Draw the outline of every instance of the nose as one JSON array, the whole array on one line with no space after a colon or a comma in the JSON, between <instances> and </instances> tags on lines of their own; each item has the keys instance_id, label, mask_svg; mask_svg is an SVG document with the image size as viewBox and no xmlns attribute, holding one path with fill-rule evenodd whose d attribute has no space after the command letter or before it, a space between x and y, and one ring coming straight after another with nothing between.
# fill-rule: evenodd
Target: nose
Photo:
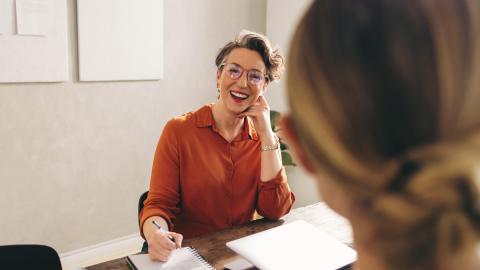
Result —
<instances>
[{"instance_id":1,"label":"nose","mask_svg":"<svg viewBox=\"0 0 480 270\"><path fill-rule=\"evenodd\" d=\"M239 79L238 77L238 82L239 86L244 88L247 87L248 83L247 72L243 72L243 73L240 77Z\"/></svg>"}]
</instances>

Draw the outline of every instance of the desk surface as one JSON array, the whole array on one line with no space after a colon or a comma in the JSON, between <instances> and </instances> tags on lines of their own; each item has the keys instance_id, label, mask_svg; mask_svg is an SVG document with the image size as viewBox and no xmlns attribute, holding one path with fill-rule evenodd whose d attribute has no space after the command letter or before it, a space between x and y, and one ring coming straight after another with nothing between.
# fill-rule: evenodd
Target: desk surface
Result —
<instances>
[{"instance_id":1,"label":"desk surface","mask_svg":"<svg viewBox=\"0 0 480 270\"><path fill-rule=\"evenodd\" d=\"M225 264L239 258L238 256L225 245L226 242L278 226L282 224L302 219L310 223L335 237L346 244L352 245L352 235L350 226L348 221L331 210L323 203L318 203L295 209L278 221L270 221L262 219L253 221L247 224L200 237L183 240L183 246L192 246L197 249L202 256L217 269L222 269ZM125 257L87 267L88 270L102 270L106 269L125 270L130 270Z\"/></svg>"}]
</instances>

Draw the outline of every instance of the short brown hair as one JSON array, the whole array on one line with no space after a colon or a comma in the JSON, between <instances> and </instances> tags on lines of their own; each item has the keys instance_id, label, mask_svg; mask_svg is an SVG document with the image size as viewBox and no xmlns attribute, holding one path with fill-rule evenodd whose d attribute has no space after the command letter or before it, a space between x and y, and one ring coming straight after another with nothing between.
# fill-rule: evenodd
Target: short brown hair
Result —
<instances>
[{"instance_id":1,"label":"short brown hair","mask_svg":"<svg viewBox=\"0 0 480 270\"><path fill-rule=\"evenodd\" d=\"M269 41L266 36L260 34L255 32L243 30L231 41L221 48L217 54L215 62L216 66L220 69L225 59L230 53L233 50L237 48L246 48L258 52L261 56L267 70L267 78L269 82L280 79L282 73L284 68L284 57L280 53L278 48L272 48Z\"/></svg>"}]
</instances>

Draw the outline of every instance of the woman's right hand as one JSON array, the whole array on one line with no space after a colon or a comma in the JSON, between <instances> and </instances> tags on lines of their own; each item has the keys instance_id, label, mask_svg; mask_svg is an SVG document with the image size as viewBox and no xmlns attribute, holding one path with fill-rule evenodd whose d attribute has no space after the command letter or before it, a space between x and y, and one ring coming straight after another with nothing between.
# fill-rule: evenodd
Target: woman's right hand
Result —
<instances>
[{"instance_id":1,"label":"woman's right hand","mask_svg":"<svg viewBox=\"0 0 480 270\"><path fill-rule=\"evenodd\" d=\"M159 229L154 232L150 234L148 240L147 238L149 256L152 260L159 261L167 261L169 256L174 249L180 248L182 243L183 237L181 234L170 232L160 229ZM171 236L174 241L173 241L168 237Z\"/></svg>"}]
</instances>

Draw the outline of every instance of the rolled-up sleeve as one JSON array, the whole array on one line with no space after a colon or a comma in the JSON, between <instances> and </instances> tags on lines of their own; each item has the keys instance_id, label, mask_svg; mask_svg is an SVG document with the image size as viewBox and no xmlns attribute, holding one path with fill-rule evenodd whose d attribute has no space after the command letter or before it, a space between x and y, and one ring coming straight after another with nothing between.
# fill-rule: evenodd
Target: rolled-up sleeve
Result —
<instances>
[{"instance_id":1,"label":"rolled-up sleeve","mask_svg":"<svg viewBox=\"0 0 480 270\"><path fill-rule=\"evenodd\" d=\"M180 213L179 204L180 197L179 176L179 159L177 133L175 129L175 120L170 120L165 126L156 149L153 164L148 196L144 203L144 207L140 213L140 231L143 238L143 225L146 219L152 216L159 216L165 219L169 226L170 230L172 230L176 215Z\"/></svg>"},{"instance_id":2,"label":"rolled-up sleeve","mask_svg":"<svg viewBox=\"0 0 480 270\"><path fill-rule=\"evenodd\" d=\"M283 166L279 173L275 178L265 182L259 180L258 189L258 199L256 207L259 214L268 219L276 220L280 218L289 212L295 200L295 197L288 184L286 174Z\"/></svg>"}]
</instances>

